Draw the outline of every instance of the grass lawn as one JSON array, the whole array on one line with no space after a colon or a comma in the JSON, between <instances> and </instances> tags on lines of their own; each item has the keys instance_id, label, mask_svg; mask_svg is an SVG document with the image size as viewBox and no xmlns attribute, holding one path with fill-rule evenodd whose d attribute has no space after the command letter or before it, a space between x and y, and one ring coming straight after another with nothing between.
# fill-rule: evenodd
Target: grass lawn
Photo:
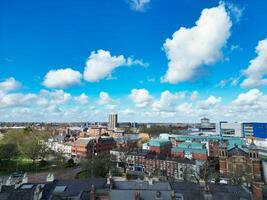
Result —
<instances>
[{"instance_id":1,"label":"grass lawn","mask_svg":"<svg viewBox=\"0 0 267 200\"><path fill-rule=\"evenodd\" d=\"M59 168L65 168L66 166L65 164L61 164L50 161L37 161L34 163L33 164L32 160L26 159L14 159L10 160L1 160L0 163L0 174L3 175L7 175L17 170L19 171L28 172L44 171L48 170L52 168L58 169Z\"/></svg>"}]
</instances>

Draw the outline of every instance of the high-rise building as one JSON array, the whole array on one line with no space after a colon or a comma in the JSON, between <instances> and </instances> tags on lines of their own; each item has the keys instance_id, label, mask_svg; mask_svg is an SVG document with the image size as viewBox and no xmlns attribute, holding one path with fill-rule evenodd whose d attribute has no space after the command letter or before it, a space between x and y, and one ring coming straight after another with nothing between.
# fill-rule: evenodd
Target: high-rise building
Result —
<instances>
[{"instance_id":1,"label":"high-rise building","mask_svg":"<svg viewBox=\"0 0 267 200\"><path fill-rule=\"evenodd\" d=\"M118 115L116 114L109 114L108 124L108 128L110 129L114 129L117 128L118 122Z\"/></svg>"}]
</instances>

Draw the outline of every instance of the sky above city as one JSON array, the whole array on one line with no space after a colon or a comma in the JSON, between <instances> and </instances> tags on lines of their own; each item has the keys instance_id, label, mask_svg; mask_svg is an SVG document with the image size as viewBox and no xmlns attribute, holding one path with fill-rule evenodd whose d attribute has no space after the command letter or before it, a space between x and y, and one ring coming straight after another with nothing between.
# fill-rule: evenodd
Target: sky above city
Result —
<instances>
[{"instance_id":1,"label":"sky above city","mask_svg":"<svg viewBox=\"0 0 267 200\"><path fill-rule=\"evenodd\" d=\"M119 121L152 122L197 122L202 117L207 117L214 121L267 121L267 2L259 0L254 1L244 0L221 1L183 0L65 0L58 1L52 0L39 1L33 0L12 0L0 2L0 121L72 122L77 121L107 121L108 113L118 113Z\"/></svg>"}]
</instances>

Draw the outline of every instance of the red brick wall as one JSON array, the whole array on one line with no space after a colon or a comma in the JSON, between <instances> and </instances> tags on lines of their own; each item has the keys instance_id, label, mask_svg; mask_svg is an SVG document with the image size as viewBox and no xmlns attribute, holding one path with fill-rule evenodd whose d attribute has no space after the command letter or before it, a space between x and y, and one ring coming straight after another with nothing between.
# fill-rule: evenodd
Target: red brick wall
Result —
<instances>
[{"instance_id":1,"label":"red brick wall","mask_svg":"<svg viewBox=\"0 0 267 200\"><path fill-rule=\"evenodd\" d=\"M219 142L215 142L211 141L209 143L209 155L212 157L219 157Z\"/></svg>"},{"instance_id":2,"label":"red brick wall","mask_svg":"<svg viewBox=\"0 0 267 200\"><path fill-rule=\"evenodd\" d=\"M261 186L257 183L254 182L252 186L252 193L253 195L252 200L263 200L263 195Z\"/></svg>"},{"instance_id":3,"label":"red brick wall","mask_svg":"<svg viewBox=\"0 0 267 200\"><path fill-rule=\"evenodd\" d=\"M226 160L225 159L221 159L219 160L220 172L221 174L225 174L227 172L226 165Z\"/></svg>"},{"instance_id":4,"label":"red brick wall","mask_svg":"<svg viewBox=\"0 0 267 200\"><path fill-rule=\"evenodd\" d=\"M159 147L157 146L150 146L150 151L155 152L157 154L164 154L169 156L170 154L171 156L171 149L172 147L171 142L170 144Z\"/></svg>"},{"instance_id":5,"label":"red brick wall","mask_svg":"<svg viewBox=\"0 0 267 200\"><path fill-rule=\"evenodd\" d=\"M182 152L172 152L171 155L173 157L182 157L183 158L184 157L184 153Z\"/></svg>"},{"instance_id":6,"label":"red brick wall","mask_svg":"<svg viewBox=\"0 0 267 200\"><path fill-rule=\"evenodd\" d=\"M201 154L193 153L192 155L193 159L200 160L207 160L208 157L207 154Z\"/></svg>"},{"instance_id":7,"label":"red brick wall","mask_svg":"<svg viewBox=\"0 0 267 200\"><path fill-rule=\"evenodd\" d=\"M157 153L155 154L160 154L161 150L160 152L160 147L154 146L150 146L150 151Z\"/></svg>"}]
</instances>

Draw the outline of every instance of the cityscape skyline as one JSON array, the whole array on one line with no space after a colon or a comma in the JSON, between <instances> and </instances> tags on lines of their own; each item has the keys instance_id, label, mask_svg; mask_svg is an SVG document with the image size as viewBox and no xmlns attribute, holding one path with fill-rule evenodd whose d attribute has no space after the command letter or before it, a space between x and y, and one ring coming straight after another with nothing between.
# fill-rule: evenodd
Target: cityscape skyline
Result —
<instances>
[{"instance_id":1,"label":"cityscape skyline","mask_svg":"<svg viewBox=\"0 0 267 200\"><path fill-rule=\"evenodd\" d=\"M0 69L0 121L18 122L52 122L107 121L107 113L118 113L122 122L198 122L201 117L209 117L213 122L226 121L257 121L262 122L267 120L267 79L267 26L263 26L267 20L265 12L266 2L218 1L195 3L191 0L181 2L153 0L142 1L122 0L114 2L104 1L56 2L52 1L38 2L28 0L24 2L1 2Z\"/></svg>"}]
</instances>

